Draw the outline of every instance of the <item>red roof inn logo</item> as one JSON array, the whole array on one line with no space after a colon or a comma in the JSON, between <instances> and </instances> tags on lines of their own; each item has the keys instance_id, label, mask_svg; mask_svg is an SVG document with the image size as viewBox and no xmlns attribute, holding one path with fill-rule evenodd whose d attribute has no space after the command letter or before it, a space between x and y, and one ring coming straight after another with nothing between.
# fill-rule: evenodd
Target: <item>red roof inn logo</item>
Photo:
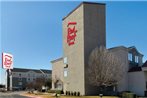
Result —
<instances>
[{"instance_id":1,"label":"red roof inn logo","mask_svg":"<svg viewBox=\"0 0 147 98\"><path fill-rule=\"evenodd\" d=\"M68 27L67 32L68 32L67 35L67 42L69 46L74 44L75 43L75 39L77 30L76 31L75 25L78 23L74 22L69 22L67 26Z\"/></svg>"},{"instance_id":2,"label":"red roof inn logo","mask_svg":"<svg viewBox=\"0 0 147 98\"><path fill-rule=\"evenodd\" d=\"M6 53L2 53L2 67L5 69L13 69L13 55Z\"/></svg>"}]
</instances>

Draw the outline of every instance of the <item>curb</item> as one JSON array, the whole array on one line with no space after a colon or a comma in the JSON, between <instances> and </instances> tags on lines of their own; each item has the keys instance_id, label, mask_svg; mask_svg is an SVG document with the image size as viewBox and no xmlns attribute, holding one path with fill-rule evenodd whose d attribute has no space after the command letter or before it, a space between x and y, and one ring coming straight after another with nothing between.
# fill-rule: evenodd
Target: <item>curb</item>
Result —
<instances>
[{"instance_id":1,"label":"curb","mask_svg":"<svg viewBox=\"0 0 147 98\"><path fill-rule=\"evenodd\" d=\"M27 95L19 94L22 96L33 98L43 98L41 97L33 96L29 95L31 96Z\"/></svg>"}]
</instances>

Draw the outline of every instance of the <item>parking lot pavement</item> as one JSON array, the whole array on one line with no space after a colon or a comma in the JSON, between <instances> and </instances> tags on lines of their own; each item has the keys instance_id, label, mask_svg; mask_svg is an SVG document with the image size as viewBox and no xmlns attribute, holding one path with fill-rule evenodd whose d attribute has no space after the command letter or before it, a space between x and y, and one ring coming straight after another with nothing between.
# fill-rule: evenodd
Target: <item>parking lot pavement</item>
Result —
<instances>
[{"instance_id":1,"label":"parking lot pavement","mask_svg":"<svg viewBox=\"0 0 147 98\"><path fill-rule=\"evenodd\" d=\"M26 97L19 95L25 93L24 91L16 91L14 92L0 92L0 98L28 98L30 97Z\"/></svg>"},{"instance_id":2,"label":"parking lot pavement","mask_svg":"<svg viewBox=\"0 0 147 98\"><path fill-rule=\"evenodd\" d=\"M15 95L0 95L0 98L30 98L28 97L19 95L15 94L17 95L13 94Z\"/></svg>"}]
</instances>

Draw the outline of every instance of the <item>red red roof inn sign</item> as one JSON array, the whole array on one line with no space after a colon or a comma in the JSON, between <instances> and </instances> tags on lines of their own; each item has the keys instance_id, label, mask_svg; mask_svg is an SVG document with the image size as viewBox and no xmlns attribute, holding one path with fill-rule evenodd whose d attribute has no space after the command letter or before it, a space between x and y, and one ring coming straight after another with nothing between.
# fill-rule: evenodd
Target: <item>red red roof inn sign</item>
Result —
<instances>
[{"instance_id":1,"label":"red red roof inn sign","mask_svg":"<svg viewBox=\"0 0 147 98\"><path fill-rule=\"evenodd\" d=\"M2 68L7 69L13 69L13 55L8 53L2 53Z\"/></svg>"},{"instance_id":2,"label":"red red roof inn sign","mask_svg":"<svg viewBox=\"0 0 147 98\"><path fill-rule=\"evenodd\" d=\"M67 28L68 26L67 33L67 42L69 46L74 45L75 44L75 40L77 31L75 25L76 27L77 22L68 22Z\"/></svg>"}]
</instances>

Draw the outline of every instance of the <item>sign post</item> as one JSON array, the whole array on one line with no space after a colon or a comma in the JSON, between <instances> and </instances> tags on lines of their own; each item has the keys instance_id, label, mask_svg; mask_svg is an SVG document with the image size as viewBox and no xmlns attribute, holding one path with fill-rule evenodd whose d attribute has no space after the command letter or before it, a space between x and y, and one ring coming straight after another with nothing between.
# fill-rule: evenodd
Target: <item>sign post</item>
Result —
<instances>
[{"instance_id":1,"label":"sign post","mask_svg":"<svg viewBox=\"0 0 147 98\"><path fill-rule=\"evenodd\" d=\"M2 53L2 68L5 69L6 69L7 75L7 85L6 83L7 87L8 92L10 89L10 73L12 68L13 70L13 55L12 55L8 53Z\"/></svg>"}]
</instances>

